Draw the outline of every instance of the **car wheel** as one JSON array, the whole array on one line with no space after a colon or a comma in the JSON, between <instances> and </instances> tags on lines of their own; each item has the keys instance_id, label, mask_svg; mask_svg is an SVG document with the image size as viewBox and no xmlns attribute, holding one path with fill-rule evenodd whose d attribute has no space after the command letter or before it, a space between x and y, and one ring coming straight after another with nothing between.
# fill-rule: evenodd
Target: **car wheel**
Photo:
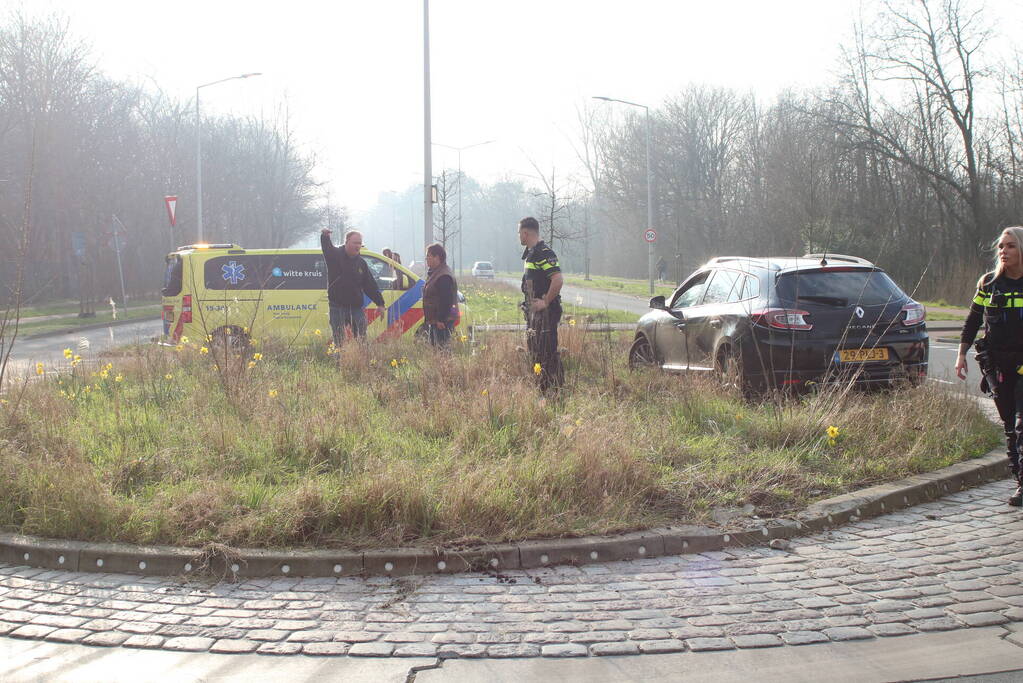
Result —
<instances>
[{"instance_id":1,"label":"car wheel","mask_svg":"<svg viewBox=\"0 0 1023 683\"><path fill-rule=\"evenodd\" d=\"M646 368L656 368L658 365L653 349L646 337L641 335L636 338L629 350L628 363L630 370L636 370Z\"/></svg>"},{"instance_id":2,"label":"car wheel","mask_svg":"<svg viewBox=\"0 0 1023 683\"><path fill-rule=\"evenodd\" d=\"M743 372L741 359L739 355L731 349L726 347L719 351L715 365L715 372L721 383L725 388L743 393L746 391L746 383Z\"/></svg>"},{"instance_id":3,"label":"car wheel","mask_svg":"<svg viewBox=\"0 0 1023 683\"><path fill-rule=\"evenodd\" d=\"M227 351L240 351L244 349L249 345L250 339L248 334L244 332L242 328L232 325L216 328L211 335L211 345L214 350L222 352Z\"/></svg>"}]
</instances>

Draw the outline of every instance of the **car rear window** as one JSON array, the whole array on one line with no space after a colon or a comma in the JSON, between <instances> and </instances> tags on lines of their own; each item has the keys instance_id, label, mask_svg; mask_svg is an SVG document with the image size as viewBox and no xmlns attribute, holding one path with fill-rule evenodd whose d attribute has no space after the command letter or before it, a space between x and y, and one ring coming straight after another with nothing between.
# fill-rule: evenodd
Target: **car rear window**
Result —
<instances>
[{"instance_id":1,"label":"car rear window","mask_svg":"<svg viewBox=\"0 0 1023 683\"><path fill-rule=\"evenodd\" d=\"M492 269L492 266L490 262L478 262L477 264L477 268L480 269L488 269L486 270Z\"/></svg>"},{"instance_id":2,"label":"car rear window","mask_svg":"<svg viewBox=\"0 0 1023 683\"><path fill-rule=\"evenodd\" d=\"M815 271L798 271L782 274L775 285L779 299L789 302L805 301L842 306L851 304L868 305L876 305L906 298L905 294L883 271L859 270L819 270Z\"/></svg>"}]
</instances>

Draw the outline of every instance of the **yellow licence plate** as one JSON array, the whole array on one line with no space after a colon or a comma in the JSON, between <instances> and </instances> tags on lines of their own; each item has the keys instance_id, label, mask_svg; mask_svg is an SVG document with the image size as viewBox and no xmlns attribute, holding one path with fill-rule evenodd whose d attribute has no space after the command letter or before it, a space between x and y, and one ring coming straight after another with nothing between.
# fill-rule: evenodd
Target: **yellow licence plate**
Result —
<instances>
[{"instance_id":1,"label":"yellow licence plate","mask_svg":"<svg viewBox=\"0 0 1023 683\"><path fill-rule=\"evenodd\" d=\"M860 349L847 349L839 350L839 360L842 362L856 362L885 361L889 359L888 349L885 347L880 348Z\"/></svg>"}]
</instances>

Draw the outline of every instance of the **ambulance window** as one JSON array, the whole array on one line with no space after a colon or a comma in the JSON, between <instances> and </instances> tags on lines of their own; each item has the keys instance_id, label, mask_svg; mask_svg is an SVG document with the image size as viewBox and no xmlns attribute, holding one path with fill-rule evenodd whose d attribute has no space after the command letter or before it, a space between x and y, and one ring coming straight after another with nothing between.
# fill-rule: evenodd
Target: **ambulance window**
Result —
<instances>
[{"instance_id":1,"label":"ambulance window","mask_svg":"<svg viewBox=\"0 0 1023 683\"><path fill-rule=\"evenodd\" d=\"M255 255L221 256L208 259L204 266L205 288L213 290L324 290L327 284L325 264L321 255L311 254L280 253Z\"/></svg>"},{"instance_id":2,"label":"ambulance window","mask_svg":"<svg viewBox=\"0 0 1023 683\"><path fill-rule=\"evenodd\" d=\"M162 295L168 297L176 296L180 294L182 289L183 273L183 267L181 257L177 255L168 255L166 259L166 266L163 286L161 290Z\"/></svg>"},{"instance_id":3,"label":"ambulance window","mask_svg":"<svg viewBox=\"0 0 1023 683\"><path fill-rule=\"evenodd\" d=\"M407 289L409 285L408 280L401 272L395 268L388 262L378 258L364 254L363 257L369 267L378 287L381 291L386 290L400 290Z\"/></svg>"}]
</instances>

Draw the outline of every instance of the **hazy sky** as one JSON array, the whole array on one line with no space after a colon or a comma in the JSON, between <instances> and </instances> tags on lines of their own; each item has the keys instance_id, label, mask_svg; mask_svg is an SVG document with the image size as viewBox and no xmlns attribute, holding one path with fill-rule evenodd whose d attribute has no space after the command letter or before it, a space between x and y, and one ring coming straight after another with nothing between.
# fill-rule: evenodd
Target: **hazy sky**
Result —
<instances>
[{"instance_id":1,"label":"hazy sky","mask_svg":"<svg viewBox=\"0 0 1023 683\"><path fill-rule=\"evenodd\" d=\"M463 152L463 170L484 182L514 173L533 174L530 158L545 169L570 170L577 109L598 94L654 105L694 82L754 90L766 98L784 88L827 83L860 4L851 0L615 0L432 0L430 6L433 141L460 147L491 139L497 142ZM202 89L203 110L246 115L268 114L286 102L296 133L319 158L322 178L330 182L332 198L357 212L375 203L378 193L421 182L423 161L423 0L247 1L38 0L25 4L0 0L0 6L23 7L30 13L55 12L68 17L72 33L90 42L99 68L114 77L149 80L173 96L191 99L196 85L244 72L261 71L263 76ZM455 152L437 148L433 171L456 166ZM629 107L605 104L623 116Z\"/></svg>"}]
</instances>

